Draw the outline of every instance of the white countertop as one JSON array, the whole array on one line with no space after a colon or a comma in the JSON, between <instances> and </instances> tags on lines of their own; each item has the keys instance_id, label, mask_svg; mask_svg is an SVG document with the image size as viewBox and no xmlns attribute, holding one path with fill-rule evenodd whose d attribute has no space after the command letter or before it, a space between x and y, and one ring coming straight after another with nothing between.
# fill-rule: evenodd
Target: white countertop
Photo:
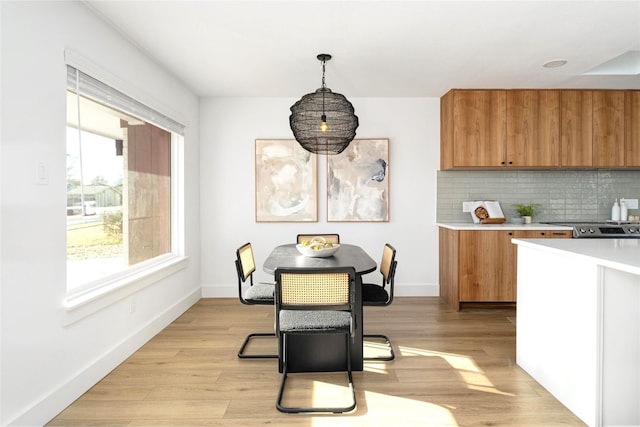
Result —
<instances>
[{"instance_id":1,"label":"white countertop","mask_svg":"<svg viewBox=\"0 0 640 427\"><path fill-rule=\"evenodd\" d=\"M632 273L640 276L640 239L629 238L625 239L611 239L606 238L602 239L512 239L513 243L519 245L568 256L591 260L596 264L622 271Z\"/></svg>"},{"instance_id":2,"label":"white countertop","mask_svg":"<svg viewBox=\"0 0 640 427\"><path fill-rule=\"evenodd\" d=\"M442 223L436 223L437 226L454 230L572 230L572 227L537 223L527 224L518 224L506 222L501 224L482 224L459 222L444 222Z\"/></svg>"}]
</instances>

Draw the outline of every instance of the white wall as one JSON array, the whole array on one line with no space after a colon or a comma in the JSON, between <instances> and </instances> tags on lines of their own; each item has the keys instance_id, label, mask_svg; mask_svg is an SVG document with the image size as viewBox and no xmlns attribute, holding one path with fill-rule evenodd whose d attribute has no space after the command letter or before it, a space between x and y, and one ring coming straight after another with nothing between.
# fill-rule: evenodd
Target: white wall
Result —
<instances>
[{"instance_id":1,"label":"white wall","mask_svg":"<svg viewBox=\"0 0 640 427\"><path fill-rule=\"evenodd\" d=\"M39 425L49 420L200 297L198 127L198 101L196 96L101 21L80 2L2 2L0 6L1 20L1 93L2 97L1 128L1 376L0 424ZM187 268L69 325L63 325L64 314L66 253L65 242L66 216L66 175L65 160L66 84L65 49L71 49L139 90L147 104L187 124L185 139L185 183ZM47 185L35 185L35 168L37 160L46 163L49 181ZM129 314L129 298L136 299L136 312Z\"/></svg>"},{"instance_id":2,"label":"white wall","mask_svg":"<svg viewBox=\"0 0 640 427\"><path fill-rule=\"evenodd\" d=\"M390 138L390 221L386 223L326 223L326 161L319 159L319 223L256 223L254 207L254 139L259 138L291 138L288 122L289 108L297 99L204 99L198 104L197 97L154 62L137 50L78 2L0 2L0 6L1 30L1 190L0 233L1 280L0 425L39 425L48 421L199 298L201 291L207 296L236 296L236 278L233 263L235 249L248 240L255 244L257 263L261 263L274 245L292 241L299 232L338 231L344 241L360 244L378 261L385 241L398 248L397 295L437 295L438 241L435 223L436 177L439 161L439 99L352 99L361 123L358 138ZM63 50L71 49L139 90L143 101L186 124L185 151L185 203L187 268L75 322L67 325L63 302L65 298L66 167L65 163L66 73ZM46 163L49 184L35 185L36 162ZM136 298L136 312L129 313L131 299ZM370 280L379 280L379 273L371 273ZM270 279L261 270L257 279Z\"/></svg>"},{"instance_id":3,"label":"white wall","mask_svg":"<svg viewBox=\"0 0 640 427\"><path fill-rule=\"evenodd\" d=\"M304 232L339 232L342 242L360 244L377 262L381 257L384 243L389 242L397 248L398 271L396 275L397 295L438 295L438 233L435 225L436 171L439 167L439 99L409 98L351 98L360 121L357 138L390 138L390 221L386 223L326 222L326 158L321 156L319 162L319 221L315 223L255 223L254 139L293 138L288 124L289 108L297 99L281 98L258 99L246 98L210 98L201 100L201 246L203 297L236 296L237 280L233 263L236 248L249 241L253 243L256 261L259 267L275 245L286 243L294 243L296 234ZM269 276L258 267L256 280L270 280ZM380 274L376 271L364 279L380 282Z\"/></svg>"}]
</instances>

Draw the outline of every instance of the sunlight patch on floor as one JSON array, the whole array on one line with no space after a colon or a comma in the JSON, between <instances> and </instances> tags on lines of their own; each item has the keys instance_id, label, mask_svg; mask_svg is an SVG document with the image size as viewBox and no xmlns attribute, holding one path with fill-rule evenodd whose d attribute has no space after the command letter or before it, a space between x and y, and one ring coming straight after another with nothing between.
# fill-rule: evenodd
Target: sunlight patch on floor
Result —
<instances>
[{"instance_id":1,"label":"sunlight patch on floor","mask_svg":"<svg viewBox=\"0 0 640 427\"><path fill-rule=\"evenodd\" d=\"M470 356L419 349L407 347L400 347L400 352L403 357L414 357L418 356L425 357L438 357L444 360L454 369L466 383L468 388L474 390L510 396L515 396L511 393L506 393L498 390Z\"/></svg>"},{"instance_id":2,"label":"sunlight patch on floor","mask_svg":"<svg viewBox=\"0 0 640 427\"><path fill-rule=\"evenodd\" d=\"M384 357L389 356L390 350L388 345L383 341L379 342L372 339L368 339L363 341L363 353L365 357Z\"/></svg>"},{"instance_id":3,"label":"sunlight patch on floor","mask_svg":"<svg viewBox=\"0 0 640 427\"><path fill-rule=\"evenodd\" d=\"M388 375L389 373L386 366L383 362L375 362L365 361L363 368L364 372L369 372L381 375Z\"/></svg>"},{"instance_id":4,"label":"sunlight patch on floor","mask_svg":"<svg viewBox=\"0 0 640 427\"><path fill-rule=\"evenodd\" d=\"M289 374L282 402L284 406L299 407L336 407L347 406L352 400L351 390L348 383L346 373L337 373ZM324 378L321 380L317 379L319 375Z\"/></svg>"},{"instance_id":5,"label":"sunlight patch on floor","mask_svg":"<svg viewBox=\"0 0 640 427\"><path fill-rule=\"evenodd\" d=\"M330 414L313 416L304 420L309 424L300 424L315 427L333 426L366 427L417 426L460 427L452 413L448 408L431 403L372 392L365 392L365 402L358 402L358 406L355 412L349 414L337 415Z\"/></svg>"},{"instance_id":6,"label":"sunlight patch on floor","mask_svg":"<svg viewBox=\"0 0 640 427\"><path fill-rule=\"evenodd\" d=\"M448 409L436 404L407 398L392 396L391 395L365 391L368 419L372 416L376 419L381 421L379 425L393 426L418 425L423 425L428 419L428 425L439 426L458 426L454 416Z\"/></svg>"}]
</instances>

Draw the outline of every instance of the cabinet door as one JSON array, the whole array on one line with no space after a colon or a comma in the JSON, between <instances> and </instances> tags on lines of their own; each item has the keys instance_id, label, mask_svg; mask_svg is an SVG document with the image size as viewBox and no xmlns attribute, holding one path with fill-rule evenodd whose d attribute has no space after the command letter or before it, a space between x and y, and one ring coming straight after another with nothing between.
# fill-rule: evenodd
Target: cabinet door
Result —
<instances>
[{"instance_id":1,"label":"cabinet door","mask_svg":"<svg viewBox=\"0 0 640 427\"><path fill-rule=\"evenodd\" d=\"M450 91L441 98L440 103L440 166L441 170L453 169L453 152L454 148L453 131L454 124L453 119L453 110L455 91Z\"/></svg>"},{"instance_id":2,"label":"cabinet door","mask_svg":"<svg viewBox=\"0 0 640 427\"><path fill-rule=\"evenodd\" d=\"M546 238L546 231L544 230L518 230L511 232L512 237L515 238L524 238L522 239L531 238Z\"/></svg>"},{"instance_id":3,"label":"cabinet door","mask_svg":"<svg viewBox=\"0 0 640 427\"><path fill-rule=\"evenodd\" d=\"M561 111L560 115L561 119L561 165L567 167L592 167L593 162L592 139L592 123L593 119L592 102L592 91L568 90L561 91Z\"/></svg>"},{"instance_id":4,"label":"cabinet door","mask_svg":"<svg viewBox=\"0 0 640 427\"><path fill-rule=\"evenodd\" d=\"M624 165L624 134L625 130L624 119L625 95L624 91L593 91L593 166L598 167L619 167Z\"/></svg>"},{"instance_id":5,"label":"cabinet door","mask_svg":"<svg viewBox=\"0 0 640 427\"><path fill-rule=\"evenodd\" d=\"M512 90L507 92L507 138L506 152L507 166L522 167L558 167L560 163L560 92L553 90Z\"/></svg>"},{"instance_id":6,"label":"cabinet door","mask_svg":"<svg viewBox=\"0 0 640 427\"><path fill-rule=\"evenodd\" d=\"M516 258L516 248L511 243L512 233L505 231L465 231L459 231L459 300L463 302L515 302L516 298L515 274Z\"/></svg>"},{"instance_id":7,"label":"cabinet door","mask_svg":"<svg viewBox=\"0 0 640 427\"><path fill-rule=\"evenodd\" d=\"M468 91L454 91L453 108L453 167L496 167L505 165L506 121L506 90L476 90Z\"/></svg>"},{"instance_id":8,"label":"cabinet door","mask_svg":"<svg viewBox=\"0 0 640 427\"><path fill-rule=\"evenodd\" d=\"M546 231L546 238L572 238L572 231L570 230L550 230Z\"/></svg>"},{"instance_id":9,"label":"cabinet door","mask_svg":"<svg viewBox=\"0 0 640 427\"><path fill-rule=\"evenodd\" d=\"M448 304L457 311L459 307L458 276L458 255L459 251L458 240L458 231L447 229L440 226L439 233L439 296Z\"/></svg>"},{"instance_id":10,"label":"cabinet door","mask_svg":"<svg viewBox=\"0 0 640 427\"><path fill-rule=\"evenodd\" d=\"M626 167L640 167L640 91L626 91L625 96L625 130L626 128L624 145L625 147L624 158Z\"/></svg>"},{"instance_id":11,"label":"cabinet door","mask_svg":"<svg viewBox=\"0 0 640 427\"><path fill-rule=\"evenodd\" d=\"M572 238L572 230L517 230L513 232L513 237L516 238Z\"/></svg>"}]
</instances>

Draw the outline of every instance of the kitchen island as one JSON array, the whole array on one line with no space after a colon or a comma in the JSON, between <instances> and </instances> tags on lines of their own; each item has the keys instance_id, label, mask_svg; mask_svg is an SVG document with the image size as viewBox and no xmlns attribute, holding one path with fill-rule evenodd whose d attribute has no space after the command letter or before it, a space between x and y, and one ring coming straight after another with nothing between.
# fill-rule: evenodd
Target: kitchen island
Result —
<instances>
[{"instance_id":1,"label":"kitchen island","mask_svg":"<svg viewBox=\"0 0 640 427\"><path fill-rule=\"evenodd\" d=\"M640 239L512 239L518 247L517 264L517 294L516 361L521 367L589 426L629 425L640 426Z\"/></svg>"}]
</instances>

